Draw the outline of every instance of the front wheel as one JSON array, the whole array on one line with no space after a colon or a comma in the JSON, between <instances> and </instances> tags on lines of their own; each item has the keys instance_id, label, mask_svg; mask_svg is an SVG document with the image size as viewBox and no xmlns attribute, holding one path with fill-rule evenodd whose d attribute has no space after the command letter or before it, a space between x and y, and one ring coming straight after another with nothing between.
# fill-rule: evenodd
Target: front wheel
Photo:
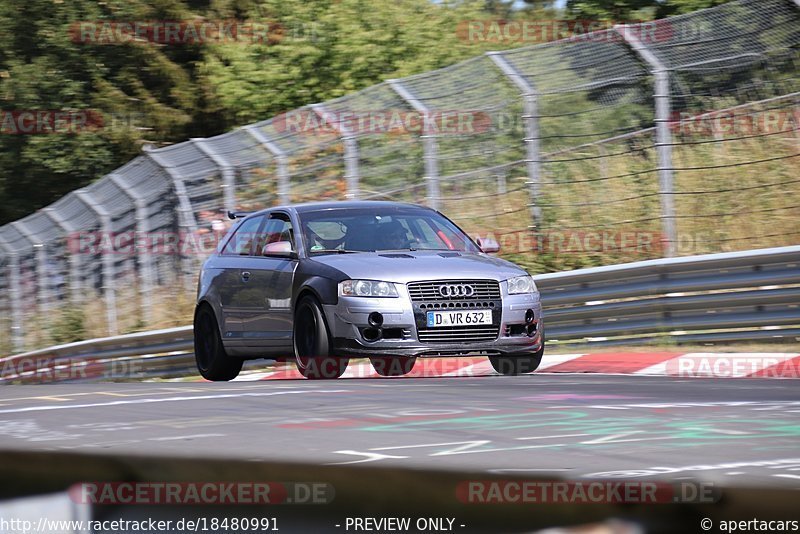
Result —
<instances>
[{"instance_id":1,"label":"front wheel","mask_svg":"<svg viewBox=\"0 0 800 534\"><path fill-rule=\"evenodd\" d=\"M406 375L412 371L416 361L416 357L371 357L370 360L373 367L378 374L386 377Z\"/></svg>"},{"instance_id":2,"label":"front wheel","mask_svg":"<svg viewBox=\"0 0 800 534\"><path fill-rule=\"evenodd\" d=\"M296 307L293 333L294 343L295 360L298 371L307 379L332 379L339 378L345 371L349 362L348 358L334 356L330 354L330 346L329 335L320 306L312 296L304 296L298 303Z\"/></svg>"},{"instance_id":3,"label":"front wheel","mask_svg":"<svg viewBox=\"0 0 800 534\"><path fill-rule=\"evenodd\" d=\"M213 310L207 305L202 305L195 314L194 327L194 349L197 368L203 378L212 381L229 381L238 376L243 365L243 359L228 356L225 351L219 331L218 324Z\"/></svg>"},{"instance_id":4,"label":"front wheel","mask_svg":"<svg viewBox=\"0 0 800 534\"><path fill-rule=\"evenodd\" d=\"M492 366L498 373L511 376L533 372L539 367L544 353L544 345L539 351L528 354L516 356L488 356Z\"/></svg>"}]
</instances>

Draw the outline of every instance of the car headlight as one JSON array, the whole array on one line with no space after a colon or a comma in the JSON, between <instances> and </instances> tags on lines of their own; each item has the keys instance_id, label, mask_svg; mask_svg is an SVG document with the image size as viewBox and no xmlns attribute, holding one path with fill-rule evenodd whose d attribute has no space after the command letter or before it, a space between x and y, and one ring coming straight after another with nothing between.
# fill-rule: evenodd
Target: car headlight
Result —
<instances>
[{"instance_id":1,"label":"car headlight","mask_svg":"<svg viewBox=\"0 0 800 534\"><path fill-rule=\"evenodd\" d=\"M537 289L536 285L532 277L528 275L516 277L507 280L508 288L508 294L536 293Z\"/></svg>"},{"instance_id":2,"label":"car headlight","mask_svg":"<svg viewBox=\"0 0 800 534\"><path fill-rule=\"evenodd\" d=\"M390 282L365 280L344 280L339 285L339 296L346 296L371 297L399 297L398 293L394 284Z\"/></svg>"}]
</instances>

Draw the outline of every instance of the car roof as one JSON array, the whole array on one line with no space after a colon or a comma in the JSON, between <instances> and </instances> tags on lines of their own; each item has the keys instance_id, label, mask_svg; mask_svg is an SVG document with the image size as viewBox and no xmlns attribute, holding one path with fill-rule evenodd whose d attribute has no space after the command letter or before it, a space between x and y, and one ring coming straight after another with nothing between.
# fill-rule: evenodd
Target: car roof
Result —
<instances>
[{"instance_id":1,"label":"car roof","mask_svg":"<svg viewBox=\"0 0 800 534\"><path fill-rule=\"evenodd\" d=\"M277 210L293 210L299 213L329 209L359 209L380 207L389 208L413 208L430 210L428 207L410 203L389 201L366 200L364 201L322 201L293 204L289 204L267 208L254 213L262 213Z\"/></svg>"}]
</instances>

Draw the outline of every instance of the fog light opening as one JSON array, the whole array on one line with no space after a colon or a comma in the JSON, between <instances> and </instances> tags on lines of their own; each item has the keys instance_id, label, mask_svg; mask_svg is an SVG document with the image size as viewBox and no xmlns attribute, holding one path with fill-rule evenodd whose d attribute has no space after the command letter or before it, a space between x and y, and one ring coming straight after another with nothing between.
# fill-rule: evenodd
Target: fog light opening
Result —
<instances>
[{"instance_id":1,"label":"fog light opening","mask_svg":"<svg viewBox=\"0 0 800 534\"><path fill-rule=\"evenodd\" d=\"M379 327L383 325L384 319L381 313L377 312L371 312L368 317L368 323L373 327Z\"/></svg>"},{"instance_id":2,"label":"fog light opening","mask_svg":"<svg viewBox=\"0 0 800 534\"><path fill-rule=\"evenodd\" d=\"M363 332L363 336L366 341L373 342L379 340L382 336L382 330L379 328L366 328Z\"/></svg>"},{"instance_id":3,"label":"fog light opening","mask_svg":"<svg viewBox=\"0 0 800 534\"><path fill-rule=\"evenodd\" d=\"M526 332L529 337L533 337L536 334L537 330L537 324L533 323L526 326Z\"/></svg>"},{"instance_id":4,"label":"fog light opening","mask_svg":"<svg viewBox=\"0 0 800 534\"><path fill-rule=\"evenodd\" d=\"M529 324L533 323L535 316L534 318L534 313L532 309L528 309L525 314L525 321L528 325Z\"/></svg>"}]
</instances>

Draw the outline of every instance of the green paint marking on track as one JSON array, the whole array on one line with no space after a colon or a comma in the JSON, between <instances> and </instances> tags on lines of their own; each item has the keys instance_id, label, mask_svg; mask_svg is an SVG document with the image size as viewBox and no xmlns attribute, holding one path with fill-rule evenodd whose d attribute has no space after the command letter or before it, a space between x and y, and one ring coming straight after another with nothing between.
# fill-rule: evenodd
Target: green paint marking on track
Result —
<instances>
[{"instance_id":1,"label":"green paint marking on track","mask_svg":"<svg viewBox=\"0 0 800 534\"><path fill-rule=\"evenodd\" d=\"M621 436L617 439L610 439L606 442L593 444L599 446L625 442L629 440L685 440L692 446L717 442L770 438L800 438L800 425L792 421L777 419L739 419L732 421L726 417L671 421L648 416L642 417L590 417L588 413L577 411L560 411L551 413L545 412L496 415L483 415L432 420L382 424L363 427L358 430L369 432L404 432L427 429L465 431L507 431L533 429L544 435L574 433L588 435L580 441L589 441L599 436Z\"/></svg>"}]
</instances>

